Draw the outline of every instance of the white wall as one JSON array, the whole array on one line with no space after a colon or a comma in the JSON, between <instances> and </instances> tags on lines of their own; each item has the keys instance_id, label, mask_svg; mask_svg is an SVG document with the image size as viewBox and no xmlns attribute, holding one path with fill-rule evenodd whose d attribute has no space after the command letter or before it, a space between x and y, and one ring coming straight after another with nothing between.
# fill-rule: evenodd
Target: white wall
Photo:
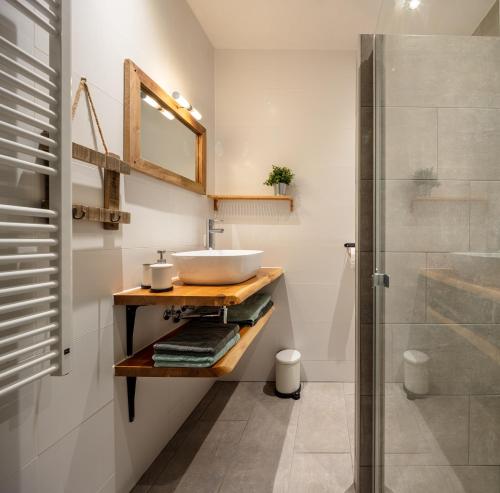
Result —
<instances>
[{"instance_id":1,"label":"white wall","mask_svg":"<svg viewBox=\"0 0 500 493\"><path fill-rule=\"evenodd\" d=\"M347 264L343 243L354 240L355 175L355 98L356 52L328 51L286 51L216 50L216 127L215 188L217 193L238 194L264 194L273 192L262 184L273 163L288 164L296 173L295 185L292 190L295 200L295 211L290 215L286 204L254 203L225 203L220 214L225 220L225 233L216 237L217 247L264 249L264 265L279 265L285 268L285 277L273 291L278 311L231 378L262 380L271 377L274 353L284 347L295 347L302 352L304 379L354 381L354 269Z\"/></svg>"},{"instance_id":2,"label":"white wall","mask_svg":"<svg viewBox=\"0 0 500 493\"><path fill-rule=\"evenodd\" d=\"M208 379L137 379L136 423L128 424L125 379L113 377L112 363L124 357L124 307L113 308L112 292L138 285L140 278L140 263L155 260L157 248L176 249L198 247L201 243L209 204L206 198L134 172L122 180L122 207L132 214L132 223L121 227L119 232L105 231L96 223L75 222L73 238L74 258L74 333L72 373L64 378L51 377L25 388L0 409L0 491L52 493L65 491L88 493L100 491L128 492L213 382ZM214 93L213 49L184 0L73 0L73 91L81 76L87 76L110 150L122 154L123 94L123 60L129 57L168 91L178 88L204 115L203 123L208 129L208 166L209 188L213 182ZM97 168L78 162L73 162L74 202L93 205L102 204L101 178ZM167 329L161 318L161 309L139 309L136 327L136 348L149 342ZM73 126L73 141L93 147L96 139L90 130L86 105L83 98ZM32 25L21 24L24 48L38 53L43 47Z\"/></svg>"}]
</instances>

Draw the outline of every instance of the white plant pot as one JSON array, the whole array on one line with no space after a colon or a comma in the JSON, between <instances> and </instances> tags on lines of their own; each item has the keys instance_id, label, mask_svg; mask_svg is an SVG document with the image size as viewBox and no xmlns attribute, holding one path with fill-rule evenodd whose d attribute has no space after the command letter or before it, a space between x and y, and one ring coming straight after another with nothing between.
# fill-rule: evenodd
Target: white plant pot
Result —
<instances>
[{"instance_id":1,"label":"white plant pot","mask_svg":"<svg viewBox=\"0 0 500 493\"><path fill-rule=\"evenodd\" d=\"M288 185L285 183L279 183L273 185L274 187L274 191L275 195L286 195L287 193L287 189Z\"/></svg>"}]
</instances>

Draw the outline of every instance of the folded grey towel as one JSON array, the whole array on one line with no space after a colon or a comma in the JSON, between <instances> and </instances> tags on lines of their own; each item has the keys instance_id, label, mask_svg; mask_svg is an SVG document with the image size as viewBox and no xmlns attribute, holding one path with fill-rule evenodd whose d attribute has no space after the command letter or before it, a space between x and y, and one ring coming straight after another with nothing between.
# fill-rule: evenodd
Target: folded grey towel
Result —
<instances>
[{"instance_id":1,"label":"folded grey towel","mask_svg":"<svg viewBox=\"0 0 500 493\"><path fill-rule=\"evenodd\" d=\"M249 298L244 302L238 305L233 305L228 308L228 323L237 323L241 325L254 325L269 309L272 305L271 296L265 293L256 293Z\"/></svg>"},{"instance_id":2,"label":"folded grey towel","mask_svg":"<svg viewBox=\"0 0 500 493\"><path fill-rule=\"evenodd\" d=\"M181 353L199 354L207 356L213 355L219 352L235 335L239 333L239 326L235 324L214 323L196 320L186 323L179 332L172 337L168 337L154 344L155 353L161 354L170 353Z\"/></svg>"},{"instance_id":3,"label":"folded grey towel","mask_svg":"<svg viewBox=\"0 0 500 493\"><path fill-rule=\"evenodd\" d=\"M240 340L240 334L238 333L230 339L220 351L210 357L206 357L205 355L194 355L176 358L175 356L159 354L154 354L153 357L155 367L210 367L220 359Z\"/></svg>"}]
</instances>

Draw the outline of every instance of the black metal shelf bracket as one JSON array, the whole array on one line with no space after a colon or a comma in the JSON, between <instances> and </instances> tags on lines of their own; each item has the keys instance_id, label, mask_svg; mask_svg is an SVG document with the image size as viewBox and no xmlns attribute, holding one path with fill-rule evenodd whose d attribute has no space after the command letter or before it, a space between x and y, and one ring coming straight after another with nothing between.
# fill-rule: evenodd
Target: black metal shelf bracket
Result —
<instances>
[{"instance_id":1,"label":"black metal shelf bracket","mask_svg":"<svg viewBox=\"0 0 500 493\"><path fill-rule=\"evenodd\" d=\"M136 312L140 305L126 305L126 352L127 356L131 356L133 353L133 341L135 322L136 316Z\"/></svg>"},{"instance_id":2,"label":"black metal shelf bracket","mask_svg":"<svg viewBox=\"0 0 500 493\"><path fill-rule=\"evenodd\" d=\"M133 422L135 418L135 403L136 383L137 377L133 377L127 376L126 379L127 390L128 412L129 418L129 422Z\"/></svg>"},{"instance_id":3,"label":"black metal shelf bracket","mask_svg":"<svg viewBox=\"0 0 500 493\"><path fill-rule=\"evenodd\" d=\"M138 309L140 305L126 305L126 350L127 356L131 356L133 353L133 340L137 308ZM136 385L137 377L126 377L127 395L128 408L129 422L133 422L135 418L135 401Z\"/></svg>"}]
</instances>

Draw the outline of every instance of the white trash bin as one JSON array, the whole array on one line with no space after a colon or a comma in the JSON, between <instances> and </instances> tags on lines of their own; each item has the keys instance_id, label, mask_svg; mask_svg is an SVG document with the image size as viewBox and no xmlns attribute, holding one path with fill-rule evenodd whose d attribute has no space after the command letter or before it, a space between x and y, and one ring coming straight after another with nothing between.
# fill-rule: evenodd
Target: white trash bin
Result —
<instances>
[{"instance_id":1,"label":"white trash bin","mask_svg":"<svg viewBox=\"0 0 500 493\"><path fill-rule=\"evenodd\" d=\"M404 365L404 387L409 399L413 399L425 396L429 390L429 370L428 368L429 356L421 351L415 350L408 350L403 353Z\"/></svg>"},{"instance_id":2,"label":"white trash bin","mask_svg":"<svg viewBox=\"0 0 500 493\"><path fill-rule=\"evenodd\" d=\"M300 378L300 363L301 355L299 351L290 349L280 351L276 355L276 396L283 398L292 398L296 400L300 398L301 385Z\"/></svg>"}]
</instances>

